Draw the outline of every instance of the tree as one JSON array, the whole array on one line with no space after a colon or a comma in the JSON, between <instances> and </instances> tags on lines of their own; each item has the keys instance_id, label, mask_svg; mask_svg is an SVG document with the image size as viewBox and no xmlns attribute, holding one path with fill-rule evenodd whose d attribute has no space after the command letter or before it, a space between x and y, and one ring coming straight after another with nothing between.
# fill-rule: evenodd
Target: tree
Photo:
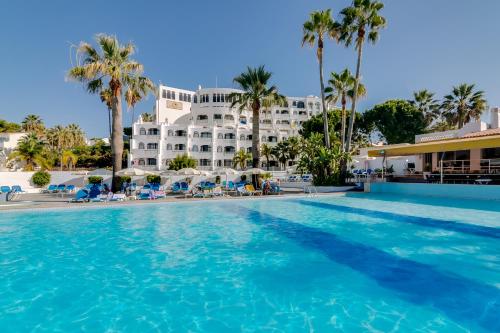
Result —
<instances>
[{"instance_id":1,"label":"tree","mask_svg":"<svg viewBox=\"0 0 500 333\"><path fill-rule=\"evenodd\" d=\"M154 115L150 113L142 113L141 116L143 122L153 122L154 120Z\"/></svg>"},{"instance_id":2,"label":"tree","mask_svg":"<svg viewBox=\"0 0 500 333\"><path fill-rule=\"evenodd\" d=\"M72 148L73 146L72 136L67 128L60 125L50 128L47 132L47 140L50 150L54 152L58 156L59 164L61 171L63 167L63 153L64 151Z\"/></svg>"},{"instance_id":3,"label":"tree","mask_svg":"<svg viewBox=\"0 0 500 333\"><path fill-rule=\"evenodd\" d=\"M354 87L356 80L354 76L351 73L349 69L345 69L339 73L331 72L330 79L328 82L329 86L325 89L325 93L329 93L326 97L327 101L331 102L335 104L340 100L341 106L341 128L340 135L341 149L345 152L345 146L346 126L347 116L346 111L348 98L352 101L352 97L354 96ZM358 96L361 97L366 95L366 89L364 85L360 83L358 86Z\"/></svg>"},{"instance_id":4,"label":"tree","mask_svg":"<svg viewBox=\"0 0 500 333\"><path fill-rule=\"evenodd\" d=\"M353 0L352 5L342 10L341 14L343 18L341 23L337 28L341 30L339 40L343 41L346 46L350 46L354 41L357 52L357 60L353 98L352 99L351 111L345 147L345 151L350 151L352 138L353 134L356 110L356 104L358 96L358 92L360 81L360 75L363 45L366 39L373 44L378 40L379 30L385 27L387 20L378 13L385 7L381 2L373 0Z\"/></svg>"},{"instance_id":5,"label":"tree","mask_svg":"<svg viewBox=\"0 0 500 333\"><path fill-rule=\"evenodd\" d=\"M260 163L260 111L261 107L269 107L273 105L282 105L286 102L286 98L278 93L277 89L274 85L268 88L272 73L265 70L264 65L257 68L247 67L247 71L234 78L234 82L240 87L243 92L234 92L229 95L229 100L232 101L231 107L238 105L240 111L247 109L251 109L253 118L252 123L252 166L258 168Z\"/></svg>"},{"instance_id":6,"label":"tree","mask_svg":"<svg viewBox=\"0 0 500 333\"><path fill-rule=\"evenodd\" d=\"M20 132L21 130L21 126L15 123L12 123L5 120L0 119L0 133L9 133Z\"/></svg>"},{"instance_id":7,"label":"tree","mask_svg":"<svg viewBox=\"0 0 500 333\"><path fill-rule=\"evenodd\" d=\"M123 145L122 98L124 89L126 90L125 95L127 95L129 89L133 89L133 81L138 80L149 81L147 85L154 86L150 80L142 75L144 66L131 58L135 51L135 46L131 43L124 45L120 44L116 37L103 34L96 35L98 49L94 48L91 44L85 42L81 42L77 50L78 65L69 70L68 77L84 84L88 92L94 94L99 94L105 89L110 89L111 93L111 97L110 104L112 112L112 123L111 144L113 167L112 187L113 191L119 190L115 174L118 171L122 169Z\"/></svg>"},{"instance_id":8,"label":"tree","mask_svg":"<svg viewBox=\"0 0 500 333\"><path fill-rule=\"evenodd\" d=\"M475 85L461 84L458 86L453 87L452 93L450 95L446 95L441 106L443 110L443 116L451 126L458 126L459 130L463 125L474 119L478 120L483 112L486 111L487 103L484 97L484 91L474 91Z\"/></svg>"},{"instance_id":9,"label":"tree","mask_svg":"<svg viewBox=\"0 0 500 333\"><path fill-rule=\"evenodd\" d=\"M32 114L28 114L23 120L21 124L22 126L22 130L28 133L34 133L38 135L39 136L43 135L44 131L45 131L45 127L42 120L39 116Z\"/></svg>"},{"instance_id":10,"label":"tree","mask_svg":"<svg viewBox=\"0 0 500 333\"><path fill-rule=\"evenodd\" d=\"M272 147L271 152L272 154L276 159L282 166L285 170L286 166L286 162L288 161L289 157L288 150L288 146L287 142L283 141L280 141L276 146Z\"/></svg>"},{"instance_id":11,"label":"tree","mask_svg":"<svg viewBox=\"0 0 500 333\"><path fill-rule=\"evenodd\" d=\"M314 185L338 185L342 182L340 169L342 161L350 161L350 154L342 151L339 143L334 143L331 148L326 148L323 144L323 135L320 133L313 133L309 138L302 141L300 158L298 162L297 169L304 173L311 173L313 176L313 181Z\"/></svg>"},{"instance_id":12,"label":"tree","mask_svg":"<svg viewBox=\"0 0 500 333\"><path fill-rule=\"evenodd\" d=\"M323 111L324 133L329 133L327 113L328 109L326 105L325 96L323 74L323 63L324 41L325 37L336 38L338 37L338 31L331 15L331 10L329 9L325 11L315 11L310 14L310 19L303 24L303 32L302 45L308 44L313 47L316 42L317 46L316 53L319 65L320 89ZM324 136L326 147L330 148L330 137L327 135Z\"/></svg>"},{"instance_id":13,"label":"tree","mask_svg":"<svg viewBox=\"0 0 500 333\"><path fill-rule=\"evenodd\" d=\"M364 116L367 122L372 123L375 127L383 136L387 140L387 144L408 143L414 142L415 135L421 134L425 131L426 125L422 112L406 100L389 100L381 104L375 105L372 109L365 112Z\"/></svg>"},{"instance_id":14,"label":"tree","mask_svg":"<svg viewBox=\"0 0 500 333\"><path fill-rule=\"evenodd\" d=\"M197 165L196 160L190 157L186 154L182 154L184 155L178 155L173 159L170 161L168 169L171 170L179 170L185 168L196 168Z\"/></svg>"},{"instance_id":15,"label":"tree","mask_svg":"<svg viewBox=\"0 0 500 333\"><path fill-rule=\"evenodd\" d=\"M434 99L434 93L429 92L429 91L425 89L423 90L417 91L413 93L413 100L410 100L410 103L416 107L419 111L423 113L425 122L426 123L426 127L430 127L434 121L440 117L440 105L438 100Z\"/></svg>"},{"instance_id":16,"label":"tree","mask_svg":"<svg viewBox=\"0 0 500 333\"><path fill-rule=\"evenodd\" d=\"M247 168L248 161L252 159L252 155L251 154L246 152L244 149L240 149L239 151L234 154L233 160L233 164L235 168L238 168L238 166L243 170Z\"/></svg>"},{"instance_id":17,"label":"tree","mask_svg":"<svg viewBox=\"0 0 500 333\"><path fill-rule=\"evenodd\" d=\"M66 150L62 153L61 164L61 165L66 167L66 168L70 169L75 166L76 166L78 160L78 156L70 150Z\"/></svg>"},{"instance_id":18,"label":"tree","mask_svg":"<svg viewBox=\"0 0 500 333\"><path fill-rule=\"evenodd\" d=\"M286 140L288 152L288 157L291 161L295 161L295 159L299 156L300 152L300 145L301 145L300 141L298 137L291 137Z\"/></svg>"},{"instance_id":19,"label":"tree","mask_svg":"<svg viewBox=\"0 0 500 333\"><path fill-rule=\"evenodd\" d=\"M28 171L32 170L37 166L43 169L51 167L47 160L43 155L44 147L44 142L38 138L35 133L29 133L22 137L19 141L17 146L14 151L10 154L9 158L10 160L23 161L25 165L24 169Z\"/></svg>"},{"instance_id":20,"label":"tree","mask_svg":"<svg viewBox=\"0 0 500 333\"><path fill-rule=\"evenodd\" d=\"M134 122L134 115L135 105L142 100L147 97L148 94L155 91L155 87L153 83L149 79L142 77L134 77L129 83L129 89L126 91L125 98L129 109L132 109L131 124L135 123ZM154 117L151 113L151 118L150 122L154 120Z\"/></svg>"},{"instance_id":21,"label":"tree","mask_svg":"<svg viewBox=\"0 0 500 333\"><path fill-rule=\"evenodd\" d=\"M265 144L261 144L261 156L263 156L266 160L266 170L269 170L269 163L272 156L272 151L271 147L267 144L263 143Z\"/></svg>"}]
</instances>

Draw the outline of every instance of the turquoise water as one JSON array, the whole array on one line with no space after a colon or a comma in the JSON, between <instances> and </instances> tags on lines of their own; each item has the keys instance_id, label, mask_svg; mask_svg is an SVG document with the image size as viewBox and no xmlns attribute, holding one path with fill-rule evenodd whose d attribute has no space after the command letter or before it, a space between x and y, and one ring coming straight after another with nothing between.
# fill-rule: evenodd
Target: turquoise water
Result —
<instances>
[{"instance_id":1,"label":"turquoise water","mask_svg":"<svg viewBox=\"0 0 500 333\"><path fill-rule=\"evenodd\" d=\"M313 198L269 199L174 203L115 207L0 213L0 332L383 332L500 332L500 206L498 202L482 202L395 196L380 194L351 194L346 196L328 196Z\"/></svg>"}]
</instances>

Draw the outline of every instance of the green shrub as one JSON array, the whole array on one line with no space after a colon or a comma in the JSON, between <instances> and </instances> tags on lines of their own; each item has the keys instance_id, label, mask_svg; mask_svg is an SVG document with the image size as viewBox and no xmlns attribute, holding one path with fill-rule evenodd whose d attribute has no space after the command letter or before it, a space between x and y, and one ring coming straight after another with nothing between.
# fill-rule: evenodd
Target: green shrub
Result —
<instances>
[{"instance_id":1,"label":"green shrub","mask_svg":"<svg viewBox=\"0 0 500 333\"><path fill-rule=\"evenodd\" d=\"M147 178L146 177L148 183L153 184L160 184L161 180L161 177L158 175L148 175Z\"/></svg>"},{"instance_id":2,"label":"green shrub","mask_svg":"<svg viewBox=\"0 0 500 333\"><path fill-rule=\"evenodd\" d=\"M88 179L89 184L101 184L103 180L103 177L99 176L89 176Z\"/></svg>"},{"instance_id":3,"label":"green shrub","mask_svg":"<svg viewBox=\"0 0 500 333\"><path fill-rule=\"evenodd\" d=\"M48 172L44 171L38 171L33 174L32 179L33 184L34 184L39 187L43 187L50 183L51 177L51 176Z\"/></svg>"}]
</instances>

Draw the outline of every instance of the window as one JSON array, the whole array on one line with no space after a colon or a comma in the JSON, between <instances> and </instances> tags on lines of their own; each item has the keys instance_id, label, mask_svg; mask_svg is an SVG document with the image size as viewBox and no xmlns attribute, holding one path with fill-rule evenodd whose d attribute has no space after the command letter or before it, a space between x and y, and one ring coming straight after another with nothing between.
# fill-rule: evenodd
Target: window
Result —
<instances>
[{"instance_id":1,"label":"window","mask_svg":"<svg viewBox=\"0 0 500 333\"><path fill-rule=\"evenodd\" d=\"M247 138L247 140L252 140L252 135L248 135Z\"/></svg>"},{"instance_id":2,"label":"window","mask_svg":"<svg viewBox=\"0 0 500 333\"><path fill-rule=\"evenodd\" d=\"M224 153L234 153L235 151L235 147L231 146L227 146L225 147L224 148Z\"/></svg>"},{"instance_id":3,"label":"window","mask_svg":"<svg viewBox=\"0 0 500 333\"><path fill-rule=\"evenodd\" d=\"M212 150L210 145L203 145L200 147L200 151L203 152L211 152Z\"/></svg>"},{"instance_id":4,"label":"window","mask_svg":"<svg viewBox=\"0 0 500 333\"><path fill-rule=\"evenodd\" d=\"M141 128L139 132L141 132L138 134L142 135L146 135L146 130L143 128Z\"/></svg>"},{"instance_id":5,"label":"window","mask_svg":"<svg viewBox=\"0 0 500 333\"><path fill-rule=\"evenodd\" d=\"M158 129L154 128L152 128L148 130L148 135L158 135Z\"/></svg>"},{"instance_id":6,"label":"window","mask_svg":"<svg viewBox=\"0 0 500 333\"><path fill-rule=\"evenodd\" d=\"M166 135L170 136L173 136L173 131L172 130L168 130L168 134Z\"/></svg>"},{"instance_id":7,"label":"window","mask_svg":"<svg viewBox=\"0 0 500 333\"><path fill-rule=\"evenodd\" d=\"M268 139L269 142L277 142L277 137L275 136L269 136Z\"/></svg>"},{"instance_id":8,"label":"window","mask_svg":"<svg viewBox=\"0 0 500 333\"><path fill-rule=\"evenodd\" d=\"M171 91L169 90L167 90L166 97L167 99L171 99Z\"/></svg>"},{"instance_id":9,"label":"window","mask_svg":"<svg viewBox=\"0 0 500 333\"><path fill-rule=\"evenodd\" d=\"M213 94L212 97L212 102L216 102L217 99L216 94Z\"/></svg>"},{"instance_id":10,"label":"window","mask_svg":"<svg viewBox=\"0 0 500 333\"><path fill-rule=\"evenodd\" d=\"M183 137L187 136L187 135L186 131L182 130L179 130L175 132L175 136Z\"/></svg>"},{"instance_id":11,"label":"window","mask_svg":"<svg viewBox=\"0 0 500 333\"><path fill-rule=\"evenodd\" d=\"M297 104L297 108L305 108L305 103L303 101L299 101Z\"/></svg>"},{"instance_id":12,"label":"window","mask_svg":"<svg viewBox=\"0 0 500 333\"><path fill-rule=\"evenodd\" d=\"M154 166L158 163L157 162L156 158L148 158L147 161L147 165Z\"/></svg>"},{"instance_id":13,"label":"window","mask_svg":"<svg viewBox=\"0 0 500 333\"><path fill-rule=\"evenodd\" d=\"M275 113L278 114L281 112L278 110L276 110Z\"/></svg>"},{"instance_id":14,"label":"window","mask_svg":"<svg viewBox=\"0 0 500 333\"><path fill-rule=\"evenodd\" d=\"M195 131L193 134L193 136L194 138L198 138L199 137L199 133Z\"/></svg>"},{"instance_id":15,"label":"window","mask_svg":"<svg viewBox=\"0 0 500 333\"><path fill-rule=\"evenodd\" d=\"M224 114L224 120L227 121L234 121L234 117L235 116L231 115L226 114L225 116Z\"/></svg>"},{"instance_id":16,"label":"window","mask_svg":"<svg viewBox=\"0 0 500 333\"><path fill-rule=\"evenodd\" d=\"M192 151L194 152L198 152L198 146L197 145L193 145L192 147Z\"/></svg>"},{"instance_id":17,"label":"window","mask_svg":"<svg viewBox=\"0 0 500 333\"><path fill-rule=\"evenodd\" d=\"M185 145L183 144L177 144L174 146L174 150L180 151L184 151L185 149Z\"/></svg>"},{"instance_id":18,"label":"window","mask_svg":"<svg viewBox=\"0 0 500 333\"><path fill-rule=\"evenodd\" d=\"M138 145L138 149L145 149L145 147L144 143L140 142Z\"/></svg>"},{"instance_id":19,"label":"window","mask_svg":"<svg viewBox=\"0 0 500 333\"><path fill-rule=\"evenodd\" d=\"M212 138L212 133L208 132L201 132L201 133L200 137L203 138Z\"/></svg>"},{"instance_id":20,"label":"window","mask_svg":"<svg viewBox=\"0 0 500 333\"><path fill-rule=\"evenodd\" d=\"M297 107L297 101L293 101L292 105L295 107L296 105Z\"/></svg>"},{"instance_id":21,"label":"window","mask_svg":"<svg viewBox=\"0 0 500 333\"><path fill-rule=\"evenodd\" d=\"M221 161L223 160L217 160L216 163L217 167L222 167L223 162Z\"/></svg>"},{"instance_id":22,"label":"window","mask_svg":"<svg viewBox=\"0 0 500 333\"><path fill-rule=\"evenodd\" d=\"M162 98L167 98L167 93L165 89L163 89L162 92Z\"/></svg>"},{"instance_id":23,"label":"window","mask_svg":"<svg viewBox=\"0 0 500 333\"><path fill-rule=\"evenodd\" d=\"M308 108L311 109L313 108L313 103L311 102L308 103Z\"/></svg>"},{"instance_id":24,"label":"window","mask_svg":"<svg viewBox=\"0 0 500 333\"><path fill-rule=\"evenodd\" d=\"M225 95L223 94L221 94L221 102L225 102Z\"/></svg>"},{"instance_id":25,"label":"window","mask_svg":"<svg viewBox=\"0 0 500 333\"><path fill-rule=\"evenodd\" d=\"M287 114L285 115L289 114L289 111L287 110L283 110L282 109L281 114Z\"/></svg>"},{"instance_id":26,"label":"window","mask_svg":"<svg viewBox=\"0 0 500 333\"><path fill-rule=\"evenodd\" d=\"M172 145L171 144L167 144L166 146L166 150L172 150Z\"/></svg>"},{"instance_id":27,"label":"window","mask_svg":"<svg viewBox=\"0 0 500 333\"><path fill-rule=\"evenodd\" d=\"M266 136L262 136L261 139L262 142L266 142Z\"/></svg>"},{"instance_id":28,"label":"window","mask_svg":"<svg viewBox=\"0 0 500 333\"><path fill-rule=\"evenodd\" d=\"M218 139L223 139L224 137L222 133L219 133L218 135Z\"/></svg>"},{"instance_id":29,"label":"window","mask_svg":"<svg viewBox=\"0 0 500 333\"><path fill-rule=\"evenodd\" d=\"M197 118L197 120L208 120L208 116L206 115L198 115Z\"/></svg>"},{"instance_id":30,"label":"window","mask_svg":"<svg viewBox=\"0 0 500 333\"><path fill-rule=\"evenodd\" d=\"M138 161L138 165L143 166L145 165L145 160L143 159L139 159Z\"/></svg>"},{"instance_id":31,"label":"window","mask_svg":"<svg viewBox=\"0 0 500 333\"><path fill-rule=\"evenodd\" d=\"M217 94L217 102L221 102L221 94Z\"/></svg>"},{"instance_id":32,"label":"window","mask_svg":"<svg viewBox=\"0 0 500 333\"><path fill-rule=\"evenodd\" d=\"M235 135L232 133L227 133L224 135L224 139L235 139Z\"/></svg>"},{"instance_id":33,"label":"window","mask_svg":"<svg viewBox=\"0 0 500 333\"><path fill-rule=\"evenodd\" d=\"M157 143L148 143L147 145L147 149L157 149L158 147Z\"/></svg>"},{"instance_id":34,"label":"window","mask_svg":"<svg viewBox=\"0 0 500 333\"><path fill-rule=\"evenodd\" d=\"M176 99L175 94L175 92L173 91L171 92L171 96L172 98L171 99L175 100Z\"/></svg>"},{"instance_id":35,"label":"window","mask_svg":"<svg viewBox=\"0 0 500 333\"><path fill-rule=\"evenodd\" d=\"M246 135L242 134L240 136L240 141L241 141L245 140L245 136Z\"/></svg>"},{"instance_id":36,"label":"window","mask_svg":"<svg viewBox=\"0 0 500 333\"><path fill-rule=\"evenodd\" d=\"M196 93L193 97L194 104L195 103L197 103L197 97Z\"/></svg>"},{"instance_id":37,"label":"window","mask_svg":"<svg viewBox=\"0 0 500 333\"><path fill-rule=\"evenodd\" d=\"M201 159L199 160L200 166L211 166L211 160L205 159Z\"/></svg>"},{"instance_id":38,"label":"window","mask_svg":"<svg viewBox=\"0 0 500 333\"><path fill-rule=\"evenodd\" d=\"M283 120L282 123L283 124L289 125L291 123L287 120Z\"/></svg>"},{"instance_id":39,"label":"window","mask_svg":"<svg viewBox=\"0 0 500 333\"><path fill-rule=\"evenodd\" d=\"M225 159L224 162L224 167L232 167L233 165L233 161L229 159Z\"/></svg>"},{"instance_id":40,"label":"window","mask_svg":"<svg viewBox=\"0 0 500 333\"><path fill-rule=\"evenodd\" d=\"M190 93L188 96L188 102L191 102L192 98L192 96Z\"/></svg>"},{"instance_id":41,"label":"window","mask_svg":"<svg viewBox=\"0 0 500 333\"><path fill-rule=\"evenodd\" d=\"M223 151L223 147L222 146L218 146L217 148L217 152L220 153Z\"/></svg>"},{"instance_id":42,"label":"window","mask_svg":"<svg viewBox=\"0 0 500 333\"><path fill-rule=\"evenodd\" d=\"M280 120L276 120L276 124L279 125L281 123Z\"/></svg>"},{"instance_id":43,"label":"window","mask_svg":"<svg viewBox=\"0 0 500 333\"><path fill-rule=\"evenodd\" d=\"M220 114L214 114L213 119L216 120L221 120L222 119L222 115Z\"/></svg>"}]
</instances>

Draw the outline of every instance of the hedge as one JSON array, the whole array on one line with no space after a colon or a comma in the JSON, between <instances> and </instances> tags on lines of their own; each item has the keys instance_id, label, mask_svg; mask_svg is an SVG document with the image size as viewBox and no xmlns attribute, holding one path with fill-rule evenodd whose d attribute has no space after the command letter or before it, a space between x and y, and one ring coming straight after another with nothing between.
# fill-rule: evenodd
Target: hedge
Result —
<instances>
[{"instance_id":1,"label":"hedge","mask_svg":"<svg viewBox=\"0 0 500 333\"><path fill-rule=\"evenodd\" d=\"M39 172L35 172L32 177L32 181L35 185L39 187L43 187L50 183L51 177L51 176L48 172L44 171L37 171Z\"/></svg>"}]
</instances>

